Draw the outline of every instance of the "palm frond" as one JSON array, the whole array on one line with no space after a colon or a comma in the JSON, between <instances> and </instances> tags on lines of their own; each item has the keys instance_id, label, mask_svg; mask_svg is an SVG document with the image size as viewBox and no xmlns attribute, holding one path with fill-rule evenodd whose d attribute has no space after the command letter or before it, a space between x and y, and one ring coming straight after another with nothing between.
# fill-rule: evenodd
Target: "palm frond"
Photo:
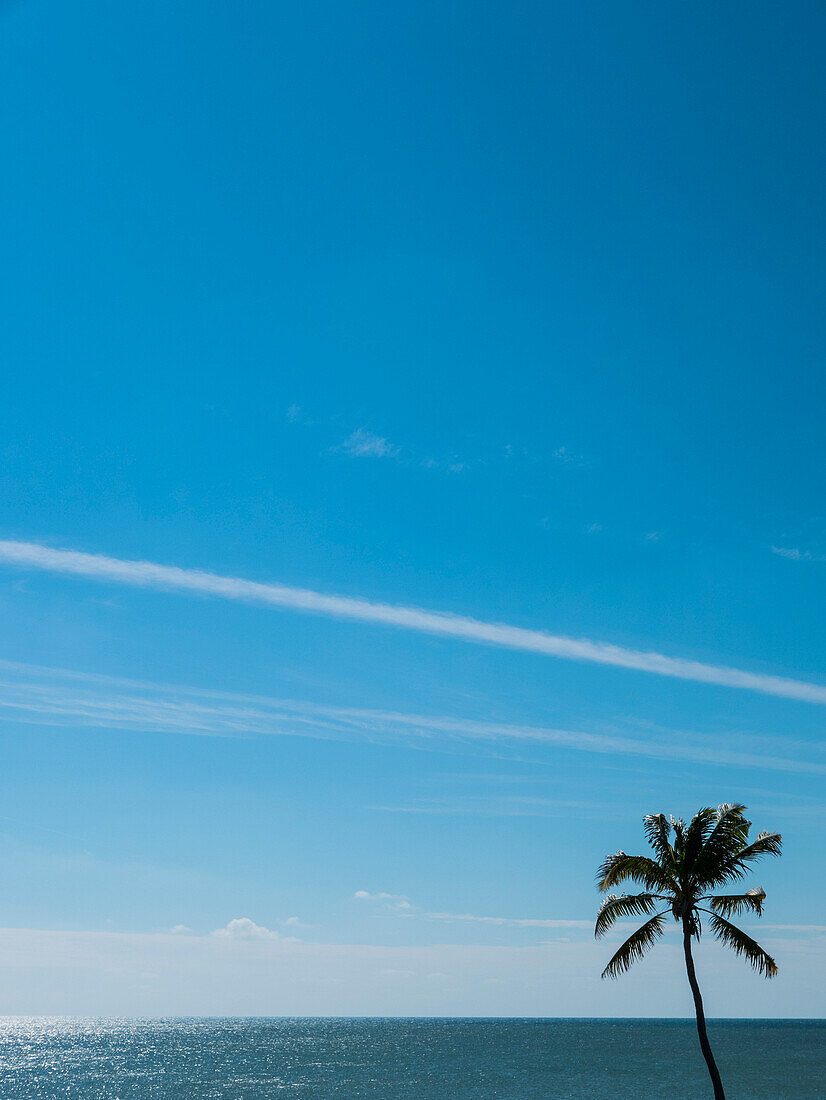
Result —
<instances>
[{"instance_id":1,"label":"palm frond","mask_svg":"<svg viewBox=\"0 0 826 1100\"><path fill-rule=\"evenodd\" d=\"M682 818L676 819L670 814L670 823L675 835L675 850L682 854L685 848L686 830L685 823Z\"/></svg>"},{"instance_id":2,"label":"palm frond","mask_svg":"<svg viewBox=\"0 0 826 1100\"><path fill-rule=\"evenodd\" d=\"M630 916L640 916L649 914L654 911L656 900L666 900L649 893L633 895L610 895L605 899L600 908L595 928L595 938L601 938L618 919Z\"/></svg>"},{"instance_id":3,"label":"palm frond","mask_svg":"<svg viewBox=\"0 0 826 1100\"><path fill-rule=\"evenodd\" d=\"M615 979L629 970L633 963L642 957L646 952L662 934L665 917L665 913L659 913L654 916L631 935L620 947L609 962L602 974L603 979L607 977Z\"/></svg>"},{"instance_id":4,"label":"palm frond","mask_svg":"<svg viewBox=\"0 0 826 1100\"><path fill-rule=\"evenodd\" d=\"M717 809L715 831L729 829L733 827L742 828L744 825L747 829L752 824L745 819L744 813L747 808L745 804L737 803L723 803Z\"/></svg>"},{"instance_id":5,"label":"palm frond","mask_svg":"<svg viewBox=\"0 0 826 1100\"><path fill-rule=\"evenodd\" d=\"M690 873L699 854L715 829L715 825L719 823L719 812L710 806L701 809L694 815L689 824L686 831L683 863L685 872Z\"/></svg>"},{"instance_id":6,"label":"palm frond","mask_svg":"<svg viewBox=\"0 0 826 1100\"><path fill-rule=\"evenodd\" d=\"M739 956L744 957L757 972L768 978L774 977L777 973L777 966L774 960L765 950L743 931L716 913L710 917L711 928L716 938L732 949Z\"/></svg>"},{"instance_id":7,"label":"palm frond","mask_svg":"<svg viewBox=\"0 0 826 1100\"><path fill-rule=\"evenodd\" d=\"M748 845L739 852L739 861L745 863L754 861L765 855L780 856L782 847L782 834L764 831L757 836L752 844Z\"/></svg>"},{"instance_id":8,"label":"palm frond","mask_svg":"<svg viewBox=\"0 0 826 1100\"><path fill-rule=\"evenodd\" d=\"M691 882L699 890L717 887L742 874L742 868L738 861L742 853L748 846L748 839L751 823L743 814L746 808L743 804L733 803L720 806L717 812L717 822L697 856L691 871Z\"/></svg>"},{"instance_id":9,"label":"palm frond","mask_svg":"<svg viewBox=\"0 0 826 1100\"><path fill-rule=\"evenodd\" d=\"M732 803L720 805L714 812L714 826L708 833L703 846L705 857L743 847L747 840L751 822L747 820L744 814L746 808L744 804Z\"/></svg>"},{"instance_id":10,"label":"palm frond","mask_svg":"<svg viewBox=\"0 0 826 1100\"><path fill-rule=\"evenodd\" d=\"M626 881L636 881L650 891L658 890L669 893L678 889L677 884L671 874L655 860L646 856L629 855L621 850L615 854L608 856L596 873L598 888L603 892Z\"/></svg>"},{"instance_id":11,"label":"palm frond","mask_svg":"<svg viewBox=\"0 0 826 1100\"><path fill-rule=\"evenodd\" d=\"M671 828L669 821L663 813L646 815L644 819L644 830L650 846L654 849L661 864L668 866L674 866L674 852L669 839Z\"/></svg>"},{"instance_id":12,"label":"palm frond","mask_svg":"<svg viewBox=\"0 0 826 1100\"><path fill-rule=\"evenodd\" d=\"M703 873L695 879L699 888L713 888L733 879L740 878L750 870L750 865L766 855L777 856L781 855L782 837L777 833L762 832L753 842L722 856L717 863L704 869Z\"/></svg>"},{"instance_id":13,"label":"palm frond","mask_svg":"<svg viewBox=\"0 0 826 1100\"><path fill-rule=\"evenodd\" d=\"M758 916L762 915L762 905L767 893L761 888L753 888L743 894L735 895L716 895L708 898L712 909L717 913L727 917L747 911L755 912Z\"/></svg>"}]
</instances>

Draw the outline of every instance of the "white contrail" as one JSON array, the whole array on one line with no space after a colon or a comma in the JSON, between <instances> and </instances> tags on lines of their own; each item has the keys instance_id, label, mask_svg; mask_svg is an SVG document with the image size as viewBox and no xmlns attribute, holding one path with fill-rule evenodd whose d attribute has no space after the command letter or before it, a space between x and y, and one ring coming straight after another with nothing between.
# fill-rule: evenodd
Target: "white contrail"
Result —
<instances>
[{"instance_id":1,"label":"white contrail","mask_svg":"<svg viewBox=\"0 0 826 1100\"><path fill-rule=\"evenodd\" d=\"M184 591L243 601L250 601L301 612L379 624L561 658L598 663L682 679L742 689L824 705L826 701L826 686L798 680L666 656L658 653L634 650L586 639L577 639L501 623L492 623L450 613L370 601L366 599L324 594L306 589L225 576L144 561L133 561L9 540L0 540L0 560L19 566L142 587Z\"/></svg>"}]
</instances>

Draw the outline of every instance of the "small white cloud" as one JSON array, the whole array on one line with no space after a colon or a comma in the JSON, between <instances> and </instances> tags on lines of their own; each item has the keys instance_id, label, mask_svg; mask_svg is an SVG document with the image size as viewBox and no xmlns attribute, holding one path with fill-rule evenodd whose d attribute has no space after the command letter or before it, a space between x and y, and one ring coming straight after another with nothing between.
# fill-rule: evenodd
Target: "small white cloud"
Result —
<instances>
[{"instance_id":1,"label":"small white cloud","mask_svg":"<svg viewBox=\"0 0 826 1100\"><path fill-rule=\"evenodd\" d=\"M395 911L409 911L415 908L406 896L383 892L373 893L363 890L359 890L354 893L353 897L358 900L382 903L384 907Z\"/></svg>"},{"instance_id":2,"label":"small white cloud","mask_svg":"<svg viewBox=\"0 0 826 1100\"><path fill-rule=\"evenodd\" d=\"M561 446L552 452L552 457L556 460L565 464L569 464L582 465L582 456L571 452L565 446Z\"/></svg>"},{"instance_id":3,"label":"small white cloud","mask_svg":"<svg viewBox=\"0 0 826 1100\"><path fill-rule=\"evenodd\" d=\"M790 560L797 561L820 562L826 561L826 556L813 553L809 551L791 547L786 547L770 546L772 553Z\"/></svg>"},{"instance_id":4,"label":"small white cloud","mask_svg":"<svg viewBox=\"0 0 826 1100\"><path fill-rule=\"evenodd\" d=\"M603 528L602 524L594 522L590 524L586 529L586 533L591 534L596 534L602 532Z\"/></svg>"},{"instance_id":5,"label":"small white cloud","mask_svg":"<svg viewBox=\"0 0 826 1100\"><path fill-rule=\"evenodd\" d=\"M170 933L176 935L182 935L191 934L192 930L189 927L182 924L177 924L170 929Z\"/></svg>"},{"instance_id":6,"label":"small white cloud","mask_svg":"<svg viewBox=\"0 0 826 1100\"><path fill-rule=\"evenodd\" d=\"M387 976L405 977L406 978L416 976L416 971L404 969L386 969L381 972Z\"/></svg>"},{"instance_id":7,"label":"small white cloud","mask_svg":"<svg viewBox=\"0 0 826 1100\"><path fill-rule=\"evenodd\" d=\"M431 456L429 456L420 460L419 464L421 468L427 469L449 474L458 474L470 469L470 463L466 461L453 457L449 459L437 459Z\"/></svg>"},{"instance_id":8,"label":"small white cloud","mask_svg":"<svg viewBox=\"0 0 826 1100\"><path fill-rule=\"evenodd\" d=\"M800 550L795 548L791 548L772 546L771 551L776 555L792 560L800 560L803 556Z\"/></svg>"},{"instance_id":9,"label":"small white cloud","mask_svg":"<svg viewBox=\"0 0 826 1100\"><path fill-rule=\"evenodd\" d=\"M302 411L300 406L296 404L291 404L286 411L286 417L288 421L294 422L300 419Z\"/></svg>"},{"instance_id":10,"label":"small white cloud","mask_svg":"<svg viewBox=\"0 0 826 1100\"><path fill-rule=\"evenodd\" d=\"M352 457L396 458L399 454L399 448L391 443L385 438L377 435L367 430L358 428L337 448Z\"/></svg>"},{"instance_id":11,"label":"small white cloud","mask_svg":"<svg viewBox=\"0 0 826 1100\"><path fill-rule=\"evenodd\" d=\"M297 916L291 916L282 921L282 925L287 926L299 926L301 922Z\"/></svg>"},{"instance_id":12,"label":"small white cloud","mask_svg":"<svg viewBox=\"0 0 826 1100\"><path fill-rule=\"evenodd\" d=\"M279 939L280 935L277 931L271 930L263 926L258 925L249 918L243 917L230 920L225 928L214 930L212 935L217 938L235 940L256 940Z\"/></svg>"}]
</instances>

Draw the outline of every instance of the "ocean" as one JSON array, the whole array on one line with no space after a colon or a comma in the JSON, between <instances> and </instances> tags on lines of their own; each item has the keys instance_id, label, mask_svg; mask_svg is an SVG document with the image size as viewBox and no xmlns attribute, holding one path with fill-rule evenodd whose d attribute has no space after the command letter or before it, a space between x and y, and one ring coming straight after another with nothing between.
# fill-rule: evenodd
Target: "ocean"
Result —
<instances>
[{"instance_id":1,"label":"ocean","mask_svg":"<svg viewBox=\"0 0 826 1100\"><path fill-rule=\"evenodd\" d=\"M90 1019L15 1017L0 1019L0 1097L7 1100L261 1100L284 1096L305 1100L376 1098L423 1100L606 1100L708 1100L712 1089L698 1048L694 1020L468 1019ZM729 1100L822 1100L826 1095L826 1021L741 1021L711 1021L708 1028Z\"/></svg>"}]
</instances>

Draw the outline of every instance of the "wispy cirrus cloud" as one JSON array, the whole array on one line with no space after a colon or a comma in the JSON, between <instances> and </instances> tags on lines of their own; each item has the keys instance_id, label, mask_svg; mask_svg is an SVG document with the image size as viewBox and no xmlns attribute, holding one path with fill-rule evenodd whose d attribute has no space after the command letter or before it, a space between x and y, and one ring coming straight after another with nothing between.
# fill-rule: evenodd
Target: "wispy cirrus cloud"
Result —
<instances>
[{"instance_id":1,"label":"wispy cirrus cloud","mask_svg":"<svg viewBox=\"0 0 826 1100\"><path fill-rule=\"evenodd\" d=\"M381 904L382 909L389 911L389 915L401 915L415 917L431 922L467 924L506 928L571 930L593 932L594 918L582 919L490 916L470 913L455 913L443 911L428 911L417 905L412 904L406 895L357 891L354 896L358 899ZM627 922L618 922L615 927L619 929L632 926Z\"/></svg>"},{"instance_id":2,"label":"wispy cirrus cloud","mask_svg":"<svg viewBox=\"0 0 826 1100\"><path fill-rule=\"evenodd\" d=\"M352 896L356 899L379 904L382 909L401 915L417 916L431 921L446 922L475 923L504 927L542 928L593 929L594 920L522 918L483 916L467 913L454 913L423 910L420 906L412 904L407 895L379 892L375 893L359 890Z\"/></svg>"},{"instance_id":3,"label":"wispy cirrus cloud","mask_svg":"<svg viewBox=\"0 0 826 1100\"><path fill-rule=\"evenodd\" d=\"M503 927L566 929L573 929L592 930L594 926L594 920L523 918L484 916L466 913L429 912L424 915L431 920L453 922L477 923Z\"/></svg>"},{"instance_id":4,"label":"wispy cirrus cloud","mask_svg":"<svg viewBox=\"0 0 826 1100\"><path fill-rule=\"evenodd\" d=\"M760 927L772 931L782 931L793 932L797 934L810 934L817 935L826 934L826 925L810 924L777 924L768 923L760 925L754 925L754 927Z\"/></svg>"},{"instance_id":5,"label":"wispy cirrus cloud","mask_svg":"<svg viewBox=\"0 0 826 1100\"><path fill-rule=\"evenodd\" d=\"M483 620L446 612L392 604L362 598L327 594L308 589L274 583L268 583L145 561L123 559L13 540L0 540L0 561L19 567L81 577L101 582L203 595L245 602L254 602L285 610L368 623L492 646L755 692L826 705L826 686L817 683L622 647L609 643L554 634L545 631Z\"/></svg>"},{"instance_id":6,"label":"wispy cirrus cloud","mask_svg":"<svg viewBox=\"0 0 826 1100\"><path fill-rule=\"evenodd\" d=\"M406 895L357 891L353 896L358 899L381 904L382 908L389 911L388 915L404 915L438 923L475 925L502 928L537 929L585 933L590 937L594 930L595 917L581 918L560 918L493 916L466 912L430 911L411 903ZM814 924L790 924L752 923L747 926L757 931L792 933L797 936L814 937L814 944L826 931L826 926ZM618 921L613 926L614 932L612 938L621 938L627 930L638 927L638 921ZM402 902L401 906L393 903Z\"/></svg>"},{"instance_id":7,"label":"wispy cirrus cloud","mask_svg":"<svg viewBox=\"0 0 826 1100\"><path fill-rule=\"evenodd\" d=\"M581 813L605 812L610 809L616 812L617 807L609 807L603 802L599 803L508 794L491 796L491 794L476 796L449 796L437 799L431 798L401 805L377 805L369 807L377 811L416 815L460 816L467 815L490 817L552 817L568 815L573 808Z\"/></svg>"},{"instance_id":8,"label":"wispy cirrus cloud","mask_svg":"<svg viewBox=\"0 0 826 1100\"><path fill-rule=\"evenodd\" d=\"M548 762L547 751L560 748L599 754L628 755L662 760L731 765L797 773L826 774L826 762L811 755L813 749L779 739L768 742L772 752L745 751L727 746L719 735L690 735L682 731L642 731L645 736L560 729L453 717L314 703L298 700L214 691L0 661L0 718L35 724L225 737L256 735L302 737L400 745L456 753L521 753L530 746L532 763ZM411 812L456 812L455 807L426 804L384 808ZM545 815L552 808L521 803L505 811Z\"/></svg>"}]
</instances>

